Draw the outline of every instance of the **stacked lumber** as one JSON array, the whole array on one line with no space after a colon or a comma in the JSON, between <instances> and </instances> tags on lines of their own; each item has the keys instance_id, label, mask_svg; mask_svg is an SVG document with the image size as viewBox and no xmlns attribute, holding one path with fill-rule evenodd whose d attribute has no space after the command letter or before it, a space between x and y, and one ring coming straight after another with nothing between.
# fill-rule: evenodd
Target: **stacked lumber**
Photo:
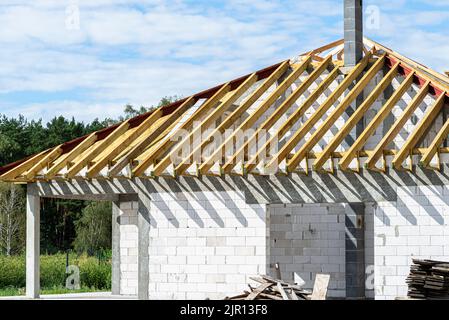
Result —
<instances>
[{"instance_id":1,"label":"stacked lumber","mask_svg":"<svg viewBox=\"0 0 449 320\"><path fill-rule=\"evenodd\" d=\"M309 300L311 292L302 289L302 286L288 283L281 280L270 277L266 275L262 275L258 277L250 277L250 279L258 283L258 286L254 287L248 284L250 290L245 290L242 294L235 296L225 298L225 300Z\"/></svg>"},{"instance_id":2,"label":"stacked lumber","mask_svg":"<svg viewBox=\"0 0 449 320\"><path fill-rule=\"evenodd\" d=\"M412 298L425 299L449 299L449 263L445 262L429 260L423 260L413 259L413 263L410 269L410 273L406 281L408 285L408 296Z\"/></svg>"}]
</instances>

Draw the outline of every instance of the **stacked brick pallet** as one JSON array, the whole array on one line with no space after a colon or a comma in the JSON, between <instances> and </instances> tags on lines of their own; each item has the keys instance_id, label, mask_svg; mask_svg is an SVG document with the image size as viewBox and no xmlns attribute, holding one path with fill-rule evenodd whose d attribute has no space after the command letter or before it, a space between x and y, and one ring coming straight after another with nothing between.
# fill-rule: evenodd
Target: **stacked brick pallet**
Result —
<instances>
[{"instance_id":1,"label":"stacked brick pallet","mask_svg":"<svg viewBox=\"0 0 449 320\"><path fill-rule=\"evenodd\" d=\"M414 259L410 271L407 281L409 287L408 296L412 298L427 299L449 299L449 263L430 260L420 260Z\"/></svg>"}]
</instances>

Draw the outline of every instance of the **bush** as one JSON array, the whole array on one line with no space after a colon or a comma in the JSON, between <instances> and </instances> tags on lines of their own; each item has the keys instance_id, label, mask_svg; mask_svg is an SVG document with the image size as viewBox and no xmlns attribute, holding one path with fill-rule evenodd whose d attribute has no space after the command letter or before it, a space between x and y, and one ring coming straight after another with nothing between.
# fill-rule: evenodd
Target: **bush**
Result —
<instances>
[{"instance_id":1,"label":"bush","mask_svg":"<svg viewBox=\"0 0 449 320\"><path fill-rule=\"evenodd\" d=\"M80 270L80 277L81 287L86 287L99 290L109 290L111 287L111 260L100 260L96 257L90 257L86 255L77 256L74 254L70 254L69 259L69 264L78 266ZM67 276L66 272L66 255L62 253L52 255L41 255L41 275L40 282L43 289L59 287L64 287ZM9 288L21 288L25 287L26 280L25 271L25 255L7 257L0 255L0 289Z\"/></svg>"}]
</instances>

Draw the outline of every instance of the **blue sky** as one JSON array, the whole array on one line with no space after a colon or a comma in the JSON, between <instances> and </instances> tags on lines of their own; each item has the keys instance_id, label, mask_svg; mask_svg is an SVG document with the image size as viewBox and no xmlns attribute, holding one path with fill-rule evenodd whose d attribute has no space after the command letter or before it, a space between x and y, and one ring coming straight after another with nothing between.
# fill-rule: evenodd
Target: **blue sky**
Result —
<instances>
[{"instance_id":1,"label":"blue sky","mask_svg":"<svg viewBox=\"0 0 449 320\"><path fill-rule=\"evenodd\" d=\"M188 95L341 38L343 33L343 8L340 0L142 0L0 0L0 113L9 116L25 115L29 120L42 118L45 122L58 114L88 122L95 118L118 117L127 103L149 106L156 103L165 95ZM366 36L439 71L449 70L449 36L445 22L449 20L449 0L365 0ZM370 17L377 17L376 9L379 13L379 19L372 23Z\"/></svg>"}]
</instances>

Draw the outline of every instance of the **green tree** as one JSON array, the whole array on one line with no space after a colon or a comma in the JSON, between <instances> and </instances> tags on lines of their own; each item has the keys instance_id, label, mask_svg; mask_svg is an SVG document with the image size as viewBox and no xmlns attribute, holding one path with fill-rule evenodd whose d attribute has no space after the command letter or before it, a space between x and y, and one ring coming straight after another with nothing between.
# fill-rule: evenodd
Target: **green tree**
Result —
<instances>
[{"instance_id":1,"label":"green tree","mask_svg":"<svg viewBox=\"0 0 449 320\"><path fill-rule=\"evenodd\" d=\"M77 252L87 252L88 254L92 254L98 250L111 249L112 207L110 202L90 202L82 211L80 219L75 222L76 233L76 237L73 244L74 248Z\"/></svg>"},{"instance_id":2,"label":"green tree","mask_svg":"<svg viewBox=\"0 0 449 320\"><path fill-rule=\"evenodd\" d=\"M135 108L132 104L127 104L124 109L124 117L121 117L121 120L127 119L146 113L154 110L160 107L168 105L176 101L181 99L183 97L176 95L172 95L174 96L166 96L162 98L156 106L152 106L148 107L140 106L139 108Z\"/></svg>"}]
</instances>

